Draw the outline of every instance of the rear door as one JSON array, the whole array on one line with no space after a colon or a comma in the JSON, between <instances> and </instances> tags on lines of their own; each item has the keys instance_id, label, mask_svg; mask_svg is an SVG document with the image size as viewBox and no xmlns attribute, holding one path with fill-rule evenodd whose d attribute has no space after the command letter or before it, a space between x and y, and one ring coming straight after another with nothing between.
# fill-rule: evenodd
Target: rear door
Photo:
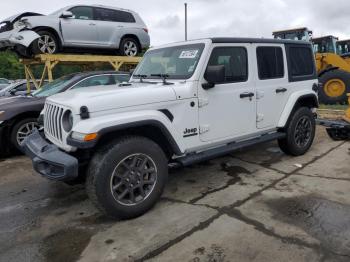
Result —
<instances>
[{"instance_id":1,"label":"rear door","mask_svg":"<svg viewBox=\"0 0 350 262\"><path fill-rule=\"evenodd\" d=\"M135 23L135 19L131 13L124 11L120 10L116 10L104 8L94 8L95 12L97 32L98 32L98 37L101 44L106 46L113 47L118 45L120 40L123 35L124 29Z\"/></svg>"},{"instance_id":2,"label":"rear door","mask_svg":"<svg viewBox=\"0 0 350 262\"><path fill-rule=\"evenodd\" d=\"M60 18L60 21L62 29L62 33L64 41L66 45L92 46L99 45L99 42L96 25L96 21L94 19L93 7L81 6L77 6L69 9L73 14L73 18Z\"/></svg>"},{"instance_id":3,"label":"rear door","mask_svg":"<svg viewBox=\"0 0 350 262\"><path fill-rule=\"evenodd\" d=\"M256 101L257 105L256 120L258 129L270 129L276 127L283 110L291 91L288 82L288 74L285 48L283 44L254 44L254 46L256 57L256 69L258 73L256 77L256 88L257 86Z\"/></svg>"}]
</instances>

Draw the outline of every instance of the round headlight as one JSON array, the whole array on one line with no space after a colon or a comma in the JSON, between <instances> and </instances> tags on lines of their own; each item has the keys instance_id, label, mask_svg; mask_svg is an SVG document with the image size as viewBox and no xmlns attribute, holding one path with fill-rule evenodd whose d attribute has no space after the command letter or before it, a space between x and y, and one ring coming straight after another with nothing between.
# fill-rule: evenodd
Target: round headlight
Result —
<instances>
[{"instance_id":1,"label":"round headlight","mask_svg":"<svg viewBox=\"0 0 350 262\"><path fill-rule=\"evenodd\" d=\"M62 120L63 127L66 132L70 132L72 130L73 126L73 115L71 111L70 110L66 110L64 114Z\"/></svg>"}]
</instances>

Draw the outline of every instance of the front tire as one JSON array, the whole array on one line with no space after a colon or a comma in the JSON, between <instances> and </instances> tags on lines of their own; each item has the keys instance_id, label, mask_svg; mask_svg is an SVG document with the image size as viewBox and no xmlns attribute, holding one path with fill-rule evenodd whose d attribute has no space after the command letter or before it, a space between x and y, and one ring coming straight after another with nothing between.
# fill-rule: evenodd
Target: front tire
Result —
<instances>
[{"instance_id":1,"label":"front tire","mask_svg":"<svg viewBox=\"0 0 350 262\"><path fill-rule=\"evenodd\" d=\"M294 112L285 129L286 137L277 141L282 151L288 155L297 156L304 155L310 148L314 140L315 134L316 125L314 116L310 109L306 107L300 107Z\"/></svg>"},{"instance_id":2,"label":"front tire","mask_svg":"<svg viewBox=\"0 0 350 262\"><path fill-rule=\"evenodd\" d=\"M43 54L53 54L57 53L59 49L59 45L58 40L55 35L50 32L46 31L39 31L36 33L41 36L33 42L32 47L32 52L34 55Z\"/></svg>"},{"instance_id":3,"label":"front tire","mask_svg":"<svg viewBox=\"0 0 350 262\"><path fill-rule=\"evenodd\" d=\"M95 154L89 165L86 184L87 192L90 198L99 209L106 215L114 218L127 219L136 217L143 214L153 207L160 197L163 191L168 175L168 161L162 149L154 142L146 138L134 136L118 139L111 144L103 147Z\"/></svg>"},{"instance_id":4,"label":"front tire","mask_svg":"<svg viewBox=\"0 0 350 262\"><path fill-rule=\"evenodd\" d=\"M15 148L21 151L21 144L26 137L31 134L31 133L34 129L39 128L39 125L36 118L26 118L16 123L13 127L11 133L11 142Z\"/></svg>"}]
</instances>

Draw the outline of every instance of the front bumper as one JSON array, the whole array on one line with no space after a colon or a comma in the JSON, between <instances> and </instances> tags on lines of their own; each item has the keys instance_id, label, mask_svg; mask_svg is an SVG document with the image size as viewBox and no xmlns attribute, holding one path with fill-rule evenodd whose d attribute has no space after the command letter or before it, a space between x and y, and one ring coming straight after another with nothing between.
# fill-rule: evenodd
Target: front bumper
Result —
<instances>
[{"instance_id":1,"label":"front bumper","mask_svg":"<svg viewBox=\"0 0 350 262\"><path fill-rule=\"evenodd\" d=\"M0 49L10 48L17 47L24 47L28 48L32 43L34 41L40 37L37 33L31 30L25 29L13 29L13 30L0 33Z\"/></svg>"},{"instance_id":2,"label":"front bumper","mask_svg":"<svg viewBox=\"0 0 350 262\"><path fill-rule=\"evenodd\" d=\"M24 153L32 159L33 165L34 170L39 173L43 176L47 178L52 180L63 181L69 181L74 179L78 177L78 168L79 166L77 158L70 155L59 150L57 146L49 143L40 135L39 131L36 130L29 136L23 142L22 146Z\"/></svg>"}]
</instances>

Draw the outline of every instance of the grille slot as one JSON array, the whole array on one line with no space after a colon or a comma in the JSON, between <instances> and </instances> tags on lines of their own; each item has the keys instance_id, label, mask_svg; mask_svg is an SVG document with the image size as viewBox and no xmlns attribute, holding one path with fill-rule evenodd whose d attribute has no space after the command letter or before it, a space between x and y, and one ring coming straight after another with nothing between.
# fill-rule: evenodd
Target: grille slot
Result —
<instances>
[{"instance_id":1,"label":"grille slot","mask_svg":"<svg viewBox=\"0 0 350 262\"><path fill-rule=\"evenodd\" d=\"M51 137L61 142L63 142L62 120L63 114L65 110L65 109L59 106L48 103L45 104L44 125L45 133Z\"/></svg>"}]
</instances>

